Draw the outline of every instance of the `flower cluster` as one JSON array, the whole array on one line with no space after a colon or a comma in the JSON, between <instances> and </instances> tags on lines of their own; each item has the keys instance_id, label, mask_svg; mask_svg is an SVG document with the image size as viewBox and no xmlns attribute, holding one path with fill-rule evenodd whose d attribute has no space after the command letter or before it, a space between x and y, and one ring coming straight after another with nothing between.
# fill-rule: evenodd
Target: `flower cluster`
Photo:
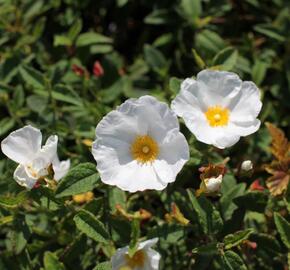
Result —
<instances>
[{"instance_id":1,"label":"flower cluster","mask_svg":"<svg viewBox=\"0 0 290 270\"><path fill-rule=\"evenodd\" d=\"M180 92L172 102L171 107L151 96L145 96L135 99L129 99L105 116L96 127L96 138L92 146L92 153L97 163L97 169L103 182L129 192L143 191L148 189L163 190L170 183L174 182L178 174L189 159L189 146L185 137L181 132L177 116L181 117L190 131L194 134L197 140L221 149L232 146L239 141L240 137L249 135L259 130L260 122L257 118L262 106L259 90L254 83L241 81L235 73L220 71L204 70L197 75L196 79L188 78L182 82ZM57 153L58 136L54 135L49 137L42 147L42 135L39 130L30 126L26 126L13 132L1 142L2 152L8 157L19 164L14 173L14 179L21 185L31 190L40 180L51 181L57 181L66 174L70 166L70 160L60 162ZM138 269L159 269L160 254L151 248L159 239L152 239L138 244L136 252L130 257L129 252L129 247L119 248L111 260L113 270ZM213 195L219 192L225 171L225 165L210 165L201 169L201 185L196 195L202 193ZM101 77L104 71L97 61L94 66L94 74ZM89 201L93 196L91 192L88 198L84 195L73 197L76 202ZM246 161L241 166L242 170L250 171L252 167L251 161ZM74 68L76 73L81 73L81 69Z\"/></svg>"}]
</instances>

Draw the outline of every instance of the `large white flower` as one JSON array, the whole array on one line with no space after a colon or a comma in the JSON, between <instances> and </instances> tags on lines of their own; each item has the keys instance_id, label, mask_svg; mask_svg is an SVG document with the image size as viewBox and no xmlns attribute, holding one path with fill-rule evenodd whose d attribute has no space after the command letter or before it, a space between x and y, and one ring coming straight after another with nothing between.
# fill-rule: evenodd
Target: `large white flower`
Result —
<instances>
[{"instance_id":1,"label":"large white flower","mask_svg":"<svg viewBox=\"0 0 290 270\"><path fill-rule=\"evenodd\" d=\"M168 183L175 181L176 176L186 162L189 158L189 148L186 139L180 132L177 118L167 105L150 96L144 96L137 99L129 99L115 110L111 112L101 120L96 129L96 139L93 145L92 153L97 163L97 168L104 183L111 185L115 185L124 190L132 192L150 189L162 190L166 187Z\"/></svg>"},{"instance_id":2,"label":"large white flower","mask_svg":"<svg viewBox=\"0 0 290 270\"><path fill-rule=\"evenodd\" d=\"M154 245L158 242L158 237L153 239L149 240L139 243L136 253L130 258L128 253L129 247L127 246L123 248L118 249L112 258L111 257L112 270L159 270L159 262L161 257L160 254L151 248Z\"/></svg>"},{"instance_id":3,"label":"large white flower","mask_svg":"<svg viewBox=\"0 0 290 270\"><path fill-rule=\"evenodd\" d=\"M233 145L238 142L241 136L247 136L259 130L260 122L257 118L262 106L259 90L253 82L246 81L242 82L236 74L230 72L205 70L198 73L196 80L188 78L182 82L180 92L172 103L172 108L176 114L184 119L186 125L199 141L210 144L222 149Z\"/></svg>"},{"instance_id":4,"label":"large white flower","mask_svg":"<svg viewBox=\"0 0 290 270\"><path fill-rule=\"evenodd\" d=\"M37 180L41 179L49 174L49 168L51 164L54 172L54 180L57 181L65 175L69 169L70 165L70 161L68 160L60 162L57 153L57 147L58 137L55 135L50 136L47 140L44 146L41 147L42 141L42 136L41 131L29 125L12 132L1 143L1 150L7 157L19 164L14 173L14 178L20 185L30 189L36 184Z\"/></svg>"}]
</instances>

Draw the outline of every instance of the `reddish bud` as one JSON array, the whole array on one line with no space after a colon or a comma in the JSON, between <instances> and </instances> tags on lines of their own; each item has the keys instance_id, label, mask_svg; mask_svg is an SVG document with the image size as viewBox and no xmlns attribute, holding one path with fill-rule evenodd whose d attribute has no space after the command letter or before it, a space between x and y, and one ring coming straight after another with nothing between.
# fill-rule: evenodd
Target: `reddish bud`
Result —
<instances>
[{"instance_id":1,"label":"reddish bud","mask_svg":"<svg viewBox=\"0 0 290 270\"><path fill-rule=\"evenodd\" d=\"M32 189L36 189L40 187L42 185L37 181L34 185Z\"/></svg>"},{"instance_id":2,"label":"reddish bud","mask_svg":"<svg viewBox=\"0 0 290 270\"><path fill-rule=\"evenodd\" d=\"M84 76L85 72L85 69L75 64L72 65L72 70L76 75L80 76Z\"/></svg>"},{"instance_id":3,"label":"reddish bud","mask_svg":"<svg viewBox=\"0 0 290 270\"><path fill-rule=\"evenodd\" d=\"M104 75L104 71L102 66L99 61L96 61L94 64L93 70L93 74L97 77L100 77Z\"/></svg>"},{"instance_id":4,"label":"reddish bud","mask_svg":"<svg viewBox=\"0 0 290 270\"><path fill-rule=\"evenodd\" d=\"M253 191L254 190L263 191L265 189L261 184L260 186L259 179L256 180L251 184L249 189Z\"/></svg>"}]
</instances>

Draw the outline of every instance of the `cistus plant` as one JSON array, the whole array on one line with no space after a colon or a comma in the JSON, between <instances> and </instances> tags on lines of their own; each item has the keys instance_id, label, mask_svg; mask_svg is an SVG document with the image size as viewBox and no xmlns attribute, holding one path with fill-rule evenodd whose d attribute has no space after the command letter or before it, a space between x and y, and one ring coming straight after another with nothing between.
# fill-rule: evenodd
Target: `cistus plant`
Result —
<instances>
[{"instance_id":1,"label":"cistus plant","mask_svg":"<svg viewBox=\"0 0 290 270\"><path fill-rule=\"evenodd\" d=\"M151 1L115 0L109 1L37 0L0 0L0 209L0 270L63 270L68 269L91 270L185 270L283 270L290 269L290 145L289 141L290 59L289 42L290 4L288 0L261 1L193 0Z\"/></svg>"}]
</instances>

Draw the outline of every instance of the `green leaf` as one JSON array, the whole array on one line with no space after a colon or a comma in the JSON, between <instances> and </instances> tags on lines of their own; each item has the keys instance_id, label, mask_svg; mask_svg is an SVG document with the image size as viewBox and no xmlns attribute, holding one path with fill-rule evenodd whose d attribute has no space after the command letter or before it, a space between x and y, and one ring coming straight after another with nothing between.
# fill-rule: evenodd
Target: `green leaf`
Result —
<instances>
[{"instance_id":1,"label":"green leaf","mask_svg":"<svg viewBox=\"0 0 290 270\"><path fill-rule=\"evenodd\" d=\"M27 97L27 104L30 109L34 112L41 113L46 109L48 102L48 98L43 96L35 95L30 95L32 96Z\"/></svg>"},{"instance_id":2,"label":"green leaf","mask_svg":"<svg viewBox=\"0 0 290 270\"><path fill-rule=\"evenodd\" d=\"M201 0L181 0L180 4L181 6L182 11L182 15L191 23L195 23L193 22L201 15L202 9Z\"/></svg>"},{"instance_id":3,"label":"green leaf","mask_svg":"<svg viewBox=\"0 0 290 270\"><path fill-rule=\"evenodd\" d=\"M280 34L277 28L271 25L265 24L259 24L261 25L256 25L254 26L254 30L259 33L266 35L266 36L281 42L283 42L285 41L285 37Z\"/></svg>"},{"instance_id":4,"label":"green leaf","mask_svg":"<svg viewBox=\"0 0 290 270\"><path fill-rule=\"evenodd\" d=\"M99 263L95 268L94 266L93 270L111 270L112 268L111 263L109 262L103 262L101 263Z\"/></svg>"},{"instance_id":5,"label":"green leaf","mask_svg":"<svg viewBox=\"0 0 290 270\"><path fill-rule=\"evenodd\" d=\"M290 248L290 223L278 213L276 211L274 214L274 218L275 224L282 240L285 245L289 250Z\"/></svg>"},{"instance_id":6,"label":"green leaf","mask_svg":"<svg viewBox=\"0 0 290 270\"><path fill-rule=\"evenodd\" d=\"M170 90L175 94L177 94L179 92L180 88L180 86L183 80L175 77L171 77L173 78L170 78L169 85Z\"/></svg>"},{"instance_id":7,"label":"green leaf","mask_svg":"<svg viewBox=\"0 0 290 270\"><path fill-rule=\"evenodd\" d=\"M6 207L9 208L14 208L18 206L18 205L23 203L28 197L28 193L27 191L23 191L19 193L14 197L12 196L0 196L0 206Z\"/></svg>"},{"instance_id":8,"label":"green leaf","mask_svg":"<svg viewBox=\"0 0 290 270\"><path fill-rule=\"evenodd\" d=\"M225 249L230 249L233 247L240 245L243 241L248 239L249 237L253 232L253 230L252 229L248 229L246 230L240 231L233 233L235 234L230 234L226 236L225 237L223 241L225 245Z\"/></svg>"},{"instance_id":9,"label":"green leaf","mask_svg":"<svg viewBox=\"0 0 290 270\"><path fill-rule=\"evenodd\" d=\"M239 255L232 251L227 251L222 255L221 259L223 268L221 269L226 270L246 270L247 268L242 260Z\"/></svg>"},{"instance_id":10,"label":"green leaf","mask_svg":"<svg viewBox=\"0 0 290 270\"><path fill-rule=\"evenodd\" d=\"M131 258L135 253L137 251L138 245L138 240L140 236L140 221L136 219L134 219L131 223L131 240L129 245L129 249L128 253Z\"/></svg>"},{"instance_id":11,"label":"green leaf","mask_svg":"<svg viewBox=\"0 0 290 270\"><path fill-rule=\"evenodd\" d=\"M223 217L225 220L229 220L237 207L237 205L233 203L233 199L244 194L246 188L246 184L245 183L241 183L236 185L231 188L224 194L223 195L220 200L220 204L221 210Z\"/></svg>"},{"instance_id":12,"label":"green leaf","mask_svg":"<svg viewBox=\"0 0 290 270\"><path fill-rule=\"evenodd\" d=\"M163 54L158 50L152 46L147 44L144 47L144 52L145 60L151 68L157 72L162 75L164 75L167 69L168 65L168 64Z\"/></svg>"},{"instance_id":13,"label":"green leaf","mask_svg":"<svg viewBox=\"0 0 290 270\"><path fill-rule=\"evenodd\" d=\"M184 237L184 227L180 225L176 224L163 224L152 228L148 233L147 236L148 240L149 239L157 237L165 241L166 243L171 244L175 244L179 241Z\"/></svg>"},{"instance_id":14,"label":"green leaf","mask_svg":"<svg viewBox=\"0 0 290 270\"><path fill-rule=\"evenodd\" d=\"M128 0L117 0L117 3L118 7L122 7L126 5L128 2Z\"/></svg>"},{"instance_id":15,"label":"green leaf","mask_svg":"<svg viewBox=\"0 0 290 270\"><path fill-rule=\"evenodd\" d=\"M59 262L59 261L56 255L53 253L49 251L46 251L44 255L44 269L47 270L65 270L63 263Z\"/></svg>"},{"instance_id":16,"label":"green leaf","mask_svg":"<svg viewBox=\"0 0 290 270\"><path fill-rule=\"evenodd\" d=\"M96 186L99 180L99 176L96 170L96 165L91 163L82 163L72 168L64 178L59 183L55 192L57 198L78 194L93 190Z\"/></svg>"},{"instance_id":17,"label":"green leaf","mask_svg":"<svg viewBox=\"0 0 290 270\"><path fill-rule=\"evenodd\" d=\"M110 208L114 213L116 209L116 207L117 203L118 204L122 206L124 209L126 206L126 195L124 191L116 187L117 188L110 188L108 192L109 202Z\"/></svg>"},{"instance_id":18,"label":"green leaf","mask_svg":"<svg viewBox=\"0 0 290 270\"><path fill-rule=\"evenodd\" d=\"M268 200L268 196L265 192L255 191L250 191L243 195L235 198L233 200L236 205L247 210L259 212L263 213L267 204Z\"/></svg>"},{"instance_id":19,"label":"green leaf","mask_svg":"<svg viewBox=\"0 0 290 270\"><path fill-rule=\"evenodd\" d=\"M110 239L110 235L109 234L105 228L102 222L97 219L94 215L87 211L83 210L82 210L77 214L75 215L74 220L77 227L80 231L97 242L103 243L106 244L108 243Z\"/></svg>"},{"instance_id":20,"label":"green leaf","mask_svg":"<svg viewBox=\"0 0 290 270\"><path fill-rule=\"evenodd\" d=\"M268 69L269 65L269 64L261 60L256 60L253 66L252 71L252 77L254 82L258 85L260 85L263 81L265 77L267 69Z\"/></svg>"},{"instance_id":21,"label":"green leaf","mask_svg":"<svg viewBox=\"0 0 290 270\"><path fill-rule=\"evenodd\" d=\"M26 66L21 66L19 69L20 74L25 82L30 85L36 88L43 88L45 87L45 83L44 76L38 71L30 67Z\"/></svg>"},{"instance_id":22,"label":"green leaf","mask_svg":"<svg viewBox=\"0 0 290 270\"><path fill-rule=\"evenodd\" d=\"M221 66L221 69L226 70L228 71L233 69L235 66L237 62L238 56L238 51L235 49L231 47L227 47L219 52L220 53L216 54L213 60L213 65L216 66Z\"/></svg>"},{"instance_id":23,"label":"green leaf","mask_svg":"<svg viewBox=\"0 0 290 270\"><path fill-rule=\"evenodd\" d=\"M195 61L197 65L200 69L204 69L206 66L205 62L204 61L201 57L194 48L193 50L192 48L192 51Z\"/></svg>"},{"instance_id":24,"label":"green leaf","mask_svg":"<svg viewBox=\"0 0 290 270\"><path fill-rule=\"evenodd\" d=\"M72 45L72 41L68 36L60 35L55 35L54 38L53 46L55 47L60 46L70 46Z\"/></svg>"},{"instance_id":25,"label":"green leaf","mask_svg":"<svg viewBox=\"0 0 290 270\"><path fill-rule=\"evenodd\" d=\"M13 118L7 117L0 120L0 136L2 136L12 129L13 128L15 124L15 120Z\"/></svg>"},{"instance_id":26,"label":"green leaf","mask_svg":"<svg viewBox=\"0 0 290 270\"><path fill-rule=\"evenodd\" d=\"M204 256L212 256L218 254L218 243L216 242L212 243L211 243L207 245L198 247L193 249L192 252L193 253L198 254Z\"/></svg>"},{"instance_id":27,"label":"green leaf","mask_svg":"<svg viewBox=\"0 0 290 270\"><path fill-rule=\"evenodd\" d=\"M201 227L204 234L214 234L220 231L221 227L222 229L223 222L219 213L215 208L210 202L208 199L203 196L196 198L190 189L186 189L193 209L198 219L198 221Z\"/></svg>"},{"instance_id":28,"label":"green leaf","mask_svg":"<svg viewBox=\"0 0 290 270\"><path fill-rule=\"evenodd\" d=\"M157 9L155 10L154 10L144 18L144 22L147 24L155 25L159 25L166 24L172 22L172 15L171 17L167 9Z\"/></svg>"},{"instance_id":29,"label":"green leaf","mask_svg":"<svg viewBox=\"0 0 290 270\"><path fill-rule=\"evenodd\" d=\"M76 41L76 46L79 47L89 46L94 44L105 43L111 43L112 41L112 39L101 34L92 32L88 32L79 35Z\"/></svg>"},{"instance_id":30,"label":"green leaf","mask_svg":"<svg viewBox=\"0 0 290 270\"><path fill-rule=\"evenodd\" d=\"M14 216L10 215L8 216L0 217L0 226L5 224L8 223L12 222L14 220Z\"/></svg>"},{"instance_id":31,"label":"green leaf","mask_svg":"<svg viewBox=\"0 0 290 270\"><path fill-rule=\"evenodd\" d=\"M74 23L70 28L68 32L68 38L73 41L77 38L78 34L81 32L83 24L82 25L82 21L81 19L77 19Z\"/></svg>"}]
</instances>

